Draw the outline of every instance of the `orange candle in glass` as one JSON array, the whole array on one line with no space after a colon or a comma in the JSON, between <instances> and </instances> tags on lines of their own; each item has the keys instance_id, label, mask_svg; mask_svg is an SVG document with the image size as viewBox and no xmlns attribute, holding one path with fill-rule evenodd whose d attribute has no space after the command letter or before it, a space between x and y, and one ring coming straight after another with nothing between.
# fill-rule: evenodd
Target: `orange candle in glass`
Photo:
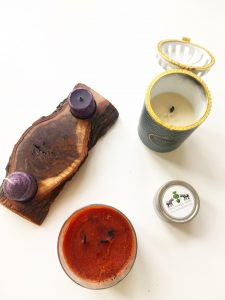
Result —
<instances>
[{"instance_id":1,"label":"orange candle in glass","mask_svg":"<svg viewBox=\"0 0 225 300\"><path fill-rule=\"evenodd\" d=\"M67 220L64 224L61 230L58 241L58 253L61 264L64 270L70 278L81 286L93 289L101 289L111 287L123 279L129 272L132 267L136 257L137 247L137 242L136 235L131 223L121 212L114 208L109 206L96 204L85 207L77 211L71 216Z\"/></svg>"}]
</instances>

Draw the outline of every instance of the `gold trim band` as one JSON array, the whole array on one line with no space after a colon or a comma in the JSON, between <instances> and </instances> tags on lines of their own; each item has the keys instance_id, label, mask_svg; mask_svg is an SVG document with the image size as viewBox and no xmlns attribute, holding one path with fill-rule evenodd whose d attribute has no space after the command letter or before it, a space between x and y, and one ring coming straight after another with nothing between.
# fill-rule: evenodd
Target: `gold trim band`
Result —
<instances>
[{"instance_id":1,"label":"gold trim band","mask_svg":"<svg viewBox=\"0 0 225 300\"><path fill-rule=\"evenodd\" d=\"M146 96L145 99L145 104L148 114L152 117L155 122L163 127L173 131L185 131L193 129L199 126L208 116L211 109L211 96L208 88L204 81L199 77L193 73L187 70L181 69L173 69L164 72L158 75L150 84L147 90ZM207 99L207 107L205 112L203 116L196 122L190 125L186 126L174 126L166 123L159 118L155 113L152 108L150 99L150 95L153 87L158 80L165 76L169 75L172 74L183 74L191 77L197 81L203 88Z\"/></svg>"},{"instance_id":2,"label":"gold trim band","mask_svg":"<svg viewBox=\"0 0 225 300\"><path fill-rule=\"evenodd\" d=\"M215 63L215 59L211 52L199 45L192 43L190 43L190 40L180 40L166 39L168 40L164 40L158 43L157 48L158 52L163 59L169 63L170 63L180 68L182 68L192 71L190 70L194 70L201 71L210 69L214 64ZM183 44L189 43L193 46L199 48L203 50L210 56L211 60L207 65L201 66L194 66L183 64L179 62L172 59L162 51L162 47L165 43L169 43L167 42L174 42L185 43Z\"/></svg>"}]
</instances>

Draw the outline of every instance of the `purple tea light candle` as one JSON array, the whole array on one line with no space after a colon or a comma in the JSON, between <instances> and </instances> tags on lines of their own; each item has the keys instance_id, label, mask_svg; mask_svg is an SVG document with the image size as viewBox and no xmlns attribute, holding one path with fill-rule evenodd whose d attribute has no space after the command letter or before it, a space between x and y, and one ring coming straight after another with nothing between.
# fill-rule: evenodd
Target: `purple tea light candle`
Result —
<instances>
[{"instance_id":1,"label":"purple tea light candle","mask_svg":"<svg viewBox=\"0 0 225 300\"><path fill-rule=\"evenodd\" d=\"M30 174L23 172L18 172L18 171L10 174L4 179L3 186L3 190L6 197L12 200L19 201L21 202L29 200L34 197L36 193L38 188L36 179Z\"/></svg>"},{"instance_id":2,"label":"purple tea light candle","mask_svg":"<svg viewBox=\"0 0 225 300\"><path fill-rule=\"evenodd\" d=\"M96 104L92 94L86 89L81 89L79 88L72 91L68 98L68 100L71 112L75 117L82 119L86 119L91 117L94 113L96 109Z\"/></svg>"}]
</instances>

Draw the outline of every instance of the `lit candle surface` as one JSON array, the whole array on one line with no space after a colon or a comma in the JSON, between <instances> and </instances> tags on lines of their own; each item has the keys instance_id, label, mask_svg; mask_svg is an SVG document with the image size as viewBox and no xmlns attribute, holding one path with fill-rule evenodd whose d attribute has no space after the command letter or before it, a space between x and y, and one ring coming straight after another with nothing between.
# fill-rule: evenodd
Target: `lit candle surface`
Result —
<instances>
[{"instance_id":1,"label":"lit candle surface","mask_svg":"<svg viewBox=\"0 0 225 300\"><path fill-rule=\"evenodd\" d=\"M96 104L92 94L88 90L84 89L74 89L76 90L72 91L68 98L70 109L73 115L78 118L82 119L86 119L91 117L94 113L96 109Z\"/></svg>"},{"instance_id":2,"label":"lit candle surface","mask_svg":"<svg viewBox=\"0 0 225 300\"><path fill-rule=\"evenodd\" d=\"M67 274L76 282L85 287L97 289L109 287L115 284L124 278L130 270L134 262L136 255L136 236L133 227L125 216L117 210L109 206L103 205L91 205L81 209L76 212L67 220L62 229L60 234L58 246L59 257L62 265Z\"/></svg>"},{"instance_id":3,"label":"lit candle surface","mask_svg":"<svg viewBox=\"0 0 225 300\"><path fill-rule=\"evenodd\" d=\"M163 93L159 94L151 99L151 105L153 110L158 117L164 122L170 125L175 126L186 126L190 125L194 123L196 118L194 109L192 105L188 100L188 99L181 95L176 93L170 92L165 92L167 93Z\"/></svg>"},{"instance_id":4,"label":"lit candle surface","mask_svg":"<svg viewBox=\"0 0 225 300\"><path fill-rule=\"evenodd\" d=\"M19 201L26 201L32 199L35 195L37 191L38 188L36 179L31 175L27 173L23 172L14 172L10 174L4 179L3 188L3 190L6 197L12 200Z\"/></svg>"}]
</instances>

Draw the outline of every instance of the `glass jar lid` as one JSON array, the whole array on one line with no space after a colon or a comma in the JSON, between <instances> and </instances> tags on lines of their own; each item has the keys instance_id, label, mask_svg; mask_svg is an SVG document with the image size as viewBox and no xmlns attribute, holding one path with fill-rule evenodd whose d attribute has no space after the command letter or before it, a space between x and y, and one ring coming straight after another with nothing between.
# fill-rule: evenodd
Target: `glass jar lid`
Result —
<instances>
[{"instance_id":1,"label":"glass jar lid","mask_svg":"<svg viewBox=\"0 0 225 300\"><path fill-rule=\"evenodd\" d=\"M215 59L213 55L206 49L197 44L191 43L189 38L183 36L183 39L181 40L170 39L161 41L159 42L157 47L158 53L157 57L160 65L166 70L171 69L178 68L190 70L199 76L201 76L207 73L213 65L215 63Z\"/></svg>"}]
</instances>

